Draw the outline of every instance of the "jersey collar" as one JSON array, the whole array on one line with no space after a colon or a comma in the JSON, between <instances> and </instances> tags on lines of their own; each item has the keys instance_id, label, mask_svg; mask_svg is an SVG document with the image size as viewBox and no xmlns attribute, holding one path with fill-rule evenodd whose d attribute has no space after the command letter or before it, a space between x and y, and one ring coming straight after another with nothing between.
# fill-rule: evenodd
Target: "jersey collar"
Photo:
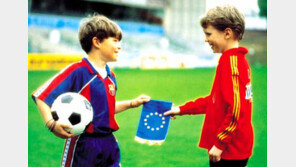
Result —
<instances>
[{"instance_id":1,"label":"jersey collar","mask_svg":"<svg viewBox=\"0 0 296 167\"><path fill-rule=\"evenodd\" d=\"M223 55L244 55L248 53L248 50L244 47L237 47L239 48L235 48L229 49L223 52Z\"/></svg>"},{"instance_id":2,"label":"jersey collar","mask_svg":"<svg viewBox=\"0 0 296 167\"><path fill-rule=\"evenodd\" d=\"M81 60L84 61L91 74L98 74L98 73L86 57L85 57ZM111 76L111 71L108 65L106 63L105 69L106 67L107 75L107 76Z\"/></svg>"}]
</instances>

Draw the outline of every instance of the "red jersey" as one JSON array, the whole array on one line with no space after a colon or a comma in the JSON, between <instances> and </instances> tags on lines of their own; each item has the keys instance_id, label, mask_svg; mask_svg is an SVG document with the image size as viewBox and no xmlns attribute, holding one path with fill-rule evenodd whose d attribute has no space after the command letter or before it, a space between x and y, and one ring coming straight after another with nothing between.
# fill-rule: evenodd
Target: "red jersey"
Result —
<instances>
[{"instance_id":1,"label":"red jersey","mask_svg":"<svg viewBox=\"0 0 296 167\"><path fill-rule=\"evenodd\" d=\"M243 47L226 50L221 56L217 67L214 81L210 95L202 98L199 98L194 101L190 101L180 107L180 115L189 114L206 114L201 135L199 146L210 150L214 145L223 151L221 157L223 159L245 159L250 157L252 153L253 141L254 136L251 122L252 100L250 69L247 61L245 55L249 51Z\"/></svg>"}]
</instances>

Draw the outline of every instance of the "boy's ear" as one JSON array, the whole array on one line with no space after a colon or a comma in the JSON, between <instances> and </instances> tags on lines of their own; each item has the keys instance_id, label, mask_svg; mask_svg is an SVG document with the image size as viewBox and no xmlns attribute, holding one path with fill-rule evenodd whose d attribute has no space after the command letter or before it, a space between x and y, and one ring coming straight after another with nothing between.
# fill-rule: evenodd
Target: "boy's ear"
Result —
<instances>
[{"instance_id":1,"label":"boy's ear","mask_svg":"<svg viewBox=\"0 0 296 167\"><path fill-rule=\"evenodd\" d=\"M100 44L101 44L99 39L97 37L93 37L92 39L92 43L95 48L99 49L100 48Z\"/></svg>"},{"instance_id":2,"label":"boy's ear","mask_svg":"<svg viewBox=\"0 0 296 167\"><path fill-rule=\"evenodd\" d=\"M224 30L225 36L225 38L228 39L232 38L234 34L233 33L232 29L231 28L227 28Z\"/></svg>"}]
</instances>

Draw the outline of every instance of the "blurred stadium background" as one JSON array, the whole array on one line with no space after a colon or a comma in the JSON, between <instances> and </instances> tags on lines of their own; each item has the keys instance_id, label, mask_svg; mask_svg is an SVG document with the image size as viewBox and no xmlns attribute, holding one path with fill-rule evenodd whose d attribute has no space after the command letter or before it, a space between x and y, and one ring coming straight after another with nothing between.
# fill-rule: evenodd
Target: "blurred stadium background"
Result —
<instances>
[{"instance_id":1,"label":"blurred stadium background","mask_svg":"<svg viewBox=\"0 0 296 167\"><path fill-rule=\"evenodd\" d=\"M110 63L111 66L116 67L147 68L182 68L205 67L212 67L216 66L218 57L212 54L210 47L204 43L204 37L202 29L199 25L199 19L201 15L205 13L207 9L217 4L214 0L187 0L183 1L179 0L77 0L73 1L67 0L29 0L28 29L28 36L29 70L34 69L59 69L72 61L72 57L83 56L84 54L80 46L77 33L81 19L96 12L104 15L116 21L123 30L122 49L121 55L116 63ZM249 48L249 54L248 59L252 65L266 65L266 35L267 25L266 18L259 17L258 10L252 8L248 10L242 6L244 12L246 17L246 28L245 39L240 43ZM59 61L57 58L63 55L67 55L68 59L65 58ZM48 58L53 54L55 58Z\"/></svg>"},{"instance_id":2,"label":"blurred stadium background","mask_svg":"<svg viewBox=\"0 0 296 167\"><path fill-rule=\"evenodd\" d=\"M122 49L117 62L109 64L116 73L119 85L117 100L121 100L133 98L143 93L149 95L155 99L168 100L174 102L176 106L184 103L184 102L209 93L212 83L215 69L219 57L213 54L208 44L204 44L204 36L198 19L210 8L222 3L233 3L244 12L246 19L246 31L241 44L249 49L248 59L251 65L252 71L254 98L253 124L255 128L255 138L254 153L248 166L259 167L267 166L266 115L267 109L266 105L267 63L267 28L266 11L262 13L262 2L266 7L266 0L254 1L256 7L250 8L243 4L243 1L219 0L28 0L28 94L29 100L28 105L29 123L28 127L29 139L28 153L29 157L29 166L55 166L59 165L64 142L47 131L36 107L30 97L30 93L61 69L70 63L81 59L85 54L80 47L77 33L81 19L95 12L106 16L117 22L123 31ZM200 167L207 166L208 162L206 151L196 147L204 116L185 116L172 122L166 142L160 147L151 147L135 143L133 139L140 114L141 107L134 111L118 114L116 118L121 128L116 134L121 148L123 166L196 166ZM257 4L261 4L260 9Z\"/></svg>"}]
</instances>

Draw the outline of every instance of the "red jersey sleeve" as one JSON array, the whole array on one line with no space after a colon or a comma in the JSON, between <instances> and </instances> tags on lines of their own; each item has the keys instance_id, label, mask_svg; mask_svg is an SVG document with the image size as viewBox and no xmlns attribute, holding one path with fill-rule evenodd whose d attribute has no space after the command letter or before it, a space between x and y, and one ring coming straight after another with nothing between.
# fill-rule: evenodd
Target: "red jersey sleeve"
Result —
<instances>
[{"instance_id":1,"label":"red jersey sleeve","mask_svg":"<svg viewBox=\"0 0 296 167\"><path fill-rule=\"evenodd\" d=\"M210 95L208 96L199 98L193 101L190 101L179 107L180 109L180 115L184 115L189 114L189 115L200 114L205 114L206 112L206 108L208 104L210 99Z\"/></svg>"},{"instance_id":2,"label":"red jersey sleeve","mask_svg":"<svg viewBox=\"0 0 296 167\"><path fill-rule=\"evenodd\" d=\"M240 76L239 71L238 56L234 55L230 55L232 56L227 56L222 63L221 69L221 77L220 86L222 98L225 104L226 109L225 112L225 118L218 130L217 135L217 139L214 145L220 149L224 150L228 142L229 143L230 142L232 137L237 129L238 124L240 120L241 104L240 94L241 94L239 87L240 82L239 78Z\"/></svg>"}]
</instances>

